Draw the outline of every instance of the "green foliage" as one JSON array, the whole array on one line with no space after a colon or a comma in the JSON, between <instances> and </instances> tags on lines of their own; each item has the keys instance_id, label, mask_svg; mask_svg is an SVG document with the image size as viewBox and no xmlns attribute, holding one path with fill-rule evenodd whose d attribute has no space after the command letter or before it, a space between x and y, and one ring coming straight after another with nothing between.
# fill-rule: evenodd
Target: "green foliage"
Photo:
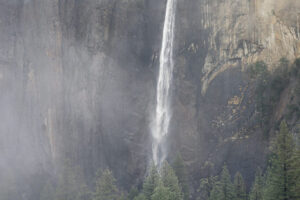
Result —
<instances>
[{"instance_id":1,"label":"green foliage","mask_svg":"<svg viewBox=\"0 0 300 200\"><path fill-rule=\"evenodd\" d=\"M78 200L91 200L92 194L87 185L85 184L81 184L78 192L79 193L78 196Z\"/></svg>"},{"instance_id":2,"label":"green foliage","mask_svg":"<svg viewBox=\"0 0 300 200\"><path fill-rule=\"evenodd\" d=\"M295 94L296 96L300 97L300 78L297 82L297 84L295 90ZM299 101L299 103L300 103L300 102Z\"/></svg>"},{"instance_id":3,"label":"green foliage","mask_svg":"<svg viewBox=\"0 0 300 200\"><path fill-rule=\"evenodd\" d=\"M289 71L289 63L287 59L283 58L279 61L277 68L271 75L267 69L267 65L263 62L258 62L254 64L249 67L249 73L251 78L255 80L256 85L255 86L255 94L256 110L258 118L258 123L259 121L261 127L265 133L266 138L268 138L268 134L271 127L271 121L274 111L280 100L281 95L285 88L289 85L291 77L291 73Z\"/></svg>"},{"instance_id":4,"label":"green foliage","mask_svg":"<svg viewBox=\"0 0 300 200\"><path fill-rule=\"evenodd\" d=\"M256 110L258 114L258 121L260 122L260 126L265 129L266 129L266 124L268 124L269 118L269 117L272 113L272 107L269 101L269 95L266 95L269 85L270 75L268 71L267 66L264 62L260 61L261 62L258 62L253 65L251 65L249 70L250 72L250 76L252 79L256 79L256 86L255 91L256 97L255 95L256 106Z\"/></svg>"},{"instance_id":5,"label":"green foliage","mask_svg":"<svg viewBox=\"0 0 300 200\"><path fill-rule=\"evenodd\" d=\"M231 177L227 168L226 165L223 168L220 178L220 180L214 183L209 200L230 200L235 199L236 195L235 194L234 186L231 181Z\"/></svg>"},{"instance_id":6,"label":"green foliage","mask_svg":"<svg viewBox=\"0 0 300 200\"><path fill-rule=\"evenodd\" d=\"M136 187L132 187L128 195L128 199L131 200L138 196L139 194L139 192L137 188Z\"/></svg>"},{"instance_id":7,"label":"green foliage","mask_svg":"<svg viewBox=\"0 0 300 200\"><path fill-rule=\"evenodd\" d=\"M234 187L236 200L247 200L246 188L243 177L242 176L239 172L237 172L234 178Z\"/></svg>"},{"instance_id":8,"label":"green foliage","mask_svg":"<svg viewBox=\"0 0 300 200\"><path fill-rule=\"evenodd\" d=\"M144 194L142 193L141 193L135 197L134 198L133 200L141 200L146 200L146 198ZM132 200L132 199L129 198L128 200Z\"/></svg>"},{"instance_id":9,"label":"green foliage","mask_svg":"<svg viewBox=\"0 0 300 200\"><path fill-rule=\"evenodd\" d=\"M119 191L116 185L116 181L112 174L113 173L109 170L107 169L102 172L102 173L98 178L96 182L96 189L93 195L93 200L119 200L121 196Z\"/></svg>"},{"instance_id":10,"label":"green foliage","mask_svg":"<svg viewBox=\"0 0 300 200\"><path fill-rule=\"evenodd\" d=\"M177 176L176 176L174 171L171 167L167 162L165 162L161 170L161 177L158 173L156 166L152 166L148 176L146 178L143 185L143 192L144 197L140 197L138 198L143 198L145 197L146 200L160 199L181 200L183 199L183 197Z\"/></svg>"},{"instance_id":11,"label":"green foliage","mask_svg":"<svg viewBox=\"0 0 300 200\"><path fill-rule=\"evenodd\" d=\"M161 181L158 186L159 187L156 187L152 196L151 195L151 200L173 200L173 196L171 190L170 192L169 188L165 187Z\"/></svg>"},{"instance_id":12,"label":"green foliage","mask_svg":"<svg viewBox=\"0 0 300 200\"><path fill-rule=\"evenodd\" d=\"M214 183L212 191L210 193L209 200L222 200L224 199L224 195L222 190L222 186L220 181L218 181Z\"/></svg>"},{"instance_id":13,"label":"green foliage","mask_svg":"<svg viewBox=\"0 0 300 200\"><path fill-rule=\"evenodd\" d=\"M264 181L261 169L259 168L256 173L254 182L249 195L249 200L263 200L263 193Z\"/></svg>"},{"instance_id":14,"label":"green foliage","mask_svg":"<svg viewBox=\"0 0 300 200\"><path fill-rule=\"evenodd\" d=\"M181 186L184 199L184 200L188 200L189 198L189 189L187 175L186 170L184 164L184 162L180 154L178 153L175 160L173 164L173 169L178 179L180 186Z\"/></svg>"},{"instance_id":15,"label":"green foliage","mask_svg":"<svg viewBox=\"0 0 300 200\"><path fill-rule=\"evenodd\" d=\"M95 191L92 193L90 192L88 187L84 181L83 175L79 167L74 167L70 161L71 160L67 160L64 165L57 182L56 187L53 187L56 185L49 181L46 183L41 193L40 198L42 200L103 200L126 200L126 196L118 190L116 185L116 181L113 176L111 171L107 169L102 172L97 173L95 187ZM137 193L139 191L135 190Z\"/></svg>"},{"instance_id":16,"label":"green foliage","mask_svg":"<svg viewBox=\"0 0 300 200\"><path fill-rule=\"evenodd\" d=\"M121 192L119 196L120 197L116 199L120 200L128 200L127 195L123 192Z\"/></svg>"},{"instance_id":17,"label":"green foliage","mask_svg":"<svg viewBox=\"0 0 300 200\"><path fill-rule=\"evenodd\" d=\"M259 77L262 78L268 74L268 68L266 63L262 61L259 61L257 62L252 65L250 65L248 72L251 78L255 79Z\"/></svg>"},{"instance_id":18,"label":"green foliage","mask_svg":"<svg viewBox=\"0 0 300 200\"><path fill-rule=\"evenodd\" d=\"M300 118L300 105L292 104L287 106L288 110L288 112L286 116L287 119L290 120L296 115L297 118Z\"/></svg>"},{"instance_id":19,"label":"green foliage","mask_svg":"<svg viewBox=\"0 0 300 200\"><path fill-rule=\"evenodd\" d=\"M222 193L223 198L221 199L226 200L233 199L235 197L234 193L234 189L233 185L231 181L231 177L226 165L225 165L221 174L220 182Z\"/></svg>"},{"instance_id":20,"label":"green foliage","mask_svg":"<svg viewBox=\"0 0 300 200\"><path fill-rule=\"evenodd\" d=\"M289 64L288 60L287 60L284 58L283 57L280 61L279 65L273 73L270 81L271 93L271 94L274 99L273 101L276 101L280 96L281 92L285 89L289 82L290 78L289 69L288 71Z\"/></svg>"},{"instance_id":21,"label":"green foliage","mask_svg":"<svg viewBox=\"0 0 300 200\"><path fill-rule=\"evenodd\" d=\"M299 74L300 68L300 58L297 58L294 63L294 69L293 74L295 75Z\"/></svg>"},{"instance_id":22,"label":"green foliage","mask_svg":"<svg viewBox=\"0 0 300 200\"><path fill-rule=\"evenodd\" d=\"M296 81L295 85L293 89L293 93L292 99L296 99L293 102L288 105L288 111L286 115L286 119L289 120L291 120L296 119L296 120L300 119L300 71L300 67L297 71L298 75L296 75ZM300 62L300 59L298 59L298 62ZM295 69L295 66L294 67Z\"/></svg>"},{"instance_id":23,"label":"green foliage","mask_svg":"<svg viewBox=\"0 0 300 200\"><path fill-rule=\"evenodd\" d=\"M216 176L209 176L211 177L201 179L200 182L200 188L199 186L198 192L200 192L200 196L196 199L199 200L205 200L209 199L210 195L211 197L211 192L213 189L214 185L216 185L218 180L218 177Z\"/></svg>"},{"instance_id":24,"label":"green foliage","mask_svg":"<svg viewBox=\"0 0 300 200\"><path fill-rule=\"evenodd\" d=\"M159 175L156 166L153 164L150 170L149 174L146 178L143 185L143 192L147 200L151 200L151 198L154 193L155 188L158 186L159 180Z\"/></svg>"},{"instance_id":25,"label":"green foliage","mask_svg":"<svg viewBox=\"0 0 300 200\"><path fill-rule=\"evenodd\" d=\"M292 134L288 130L287 124L283 121L280 125L280 131L277 135L272 145L268 168L264 179L260 168L256 173L254 182L252 186L248 197L244 181L242 176L238 171L234 177L234 183L232 183L230 174L226 166L224 166L220 176L212 176L211 170L212 165L208 164L209 177L200 180L199 195L194 199L201 200L296 200L300 199L300 149L294 143ZM186 173L183 161L179 154L173 164L173 169L166 161L158 173L157 167L153 165L143 183L143 189L140 193L137 188L132 187L127 197L117 188L115 178L110 170L105 170L97 176L94 192L91 194L84 180L83 175L79 167L74 167L68 159L59 174L58 182L47 182L40 194L40 200L178 200L189 199L189 195L185 196L182 187L187 181ZM3 187L3 175L1 175L0 184L1 200L14 200L19 198L14 187L14 180L9 176L5 179L11 187Z\"/></svg>"},{"instance_id":26,"label":"green foliage","mask_svg":"<svg viewBox=\"0 0 300 200\"><path fill-rule=\"evenodd\" d=\"M183 198L181 187L180 187L178 179L175 174L174 170L171 167L167 162L165 162L161 170L161 179L164 186L169 189L171 198L173 200L182 200Z\"/></svg>"},{"instance_id":27,"label":"green foliage","mask_svg":"<svg viewBox=\"0 0 300 200\"><path fill-rule=\"evenodd\" d=\"M279 61L279 67L285 67L289 66L289 61L286 57L282 57Z\"/></svg>"},{"instance_id":28,"label":"green foliage","mask_svg":"<svg viewBox=\"0 0 300 200\"><path fill-rule=\"evenodd\" d=\"M295 180L293 176L294 172L293 163L294 149L294 145L292 135L288 132L287 124L283 121L280 126L280 131L276 138L272 151L273 154L270 160L270 165L267 171L267 175L266 184L264 191L264 200L274 200L272 199L284 200L293 199L293 189Z\"/></svg>"},{"instance_id":29,"label":"green foliage","mask_svg":"<svg viewBox=\"0 0 300 200\"><path fill-rule=\"evenodd\" d=\"M294 199L300 199L300 151L299 146L298 148L294 155L292 163L293 170L292 175L294 179L294 184L291 190L292 190Z\"/></svg>"}]
</instances>

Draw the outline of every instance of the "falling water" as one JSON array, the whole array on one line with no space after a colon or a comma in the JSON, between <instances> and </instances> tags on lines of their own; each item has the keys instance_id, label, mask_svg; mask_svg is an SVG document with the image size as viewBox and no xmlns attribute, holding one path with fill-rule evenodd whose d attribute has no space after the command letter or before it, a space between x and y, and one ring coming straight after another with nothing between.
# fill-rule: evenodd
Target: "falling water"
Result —
<instances>
[{"instance_id":1,"label":"falling water","mask_svg":"<svg viewBox=\"0 0 300 200\"><path fill-rule=\"evenodd\" d=\"M166 143L166 137L168 134L170 121L171 117L170 98L170 88L172 83L173 63L173 44L174 36L175 18L176 4L177 0L167 0L167 3L165 17L163 32L162 45L160 55L160 64L158 81L157 86L156 108L155 115L155 123L152 130L153 142L152 150L153 152L153 159L156 166L161 166L162 162L166 159L167 154Z\"/></svg>"}]
</instances>

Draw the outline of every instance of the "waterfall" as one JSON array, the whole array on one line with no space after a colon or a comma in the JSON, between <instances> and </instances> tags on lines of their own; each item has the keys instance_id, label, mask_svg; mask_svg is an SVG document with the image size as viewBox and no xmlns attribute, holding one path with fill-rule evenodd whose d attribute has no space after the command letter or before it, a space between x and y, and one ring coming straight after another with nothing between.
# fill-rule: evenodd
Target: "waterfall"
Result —
<instances>
[{"instance_id":1,"label":"waterfall","mask_svg":"<svg viewBox=\"0 0 300 200\"><path fill-rule=\"evenodd\" d=\"M174 36L175 18L176 4L177 0L167 0L166 10L163 30L162 47L161 45L160 60L159 73L157 86L156 101L155 120L152 129L153 142L152 146L153 158L154 164L160 167L162 163L167 157L166 140L166 136L168 135L171 116L172 115L170 105L171 91L171 87L173 75L173 66L174 68L173 59L173 46Z\"/></svg>"}]
</instances>

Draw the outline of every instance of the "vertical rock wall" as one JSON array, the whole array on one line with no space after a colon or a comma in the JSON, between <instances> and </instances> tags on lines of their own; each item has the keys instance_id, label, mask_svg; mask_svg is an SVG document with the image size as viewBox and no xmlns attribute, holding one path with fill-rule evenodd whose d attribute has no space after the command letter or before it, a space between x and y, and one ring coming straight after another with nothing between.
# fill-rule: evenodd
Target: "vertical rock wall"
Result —
<instances>
[{"instance_id":1,"label":"vertical rock wall","mask_svg":"<svg viewBox=\"0 0 300 200\"><path fill-rule=\"evenodd\" d=\"M155 0L52 0L1 0L0 5L0 121L0 168L14 171L29 177L37 173L41 169L53 174L64 158L70 158L84 169L87 178L90 179L98 168L110 167L124 187L143 179L151 150L150 131L149 126L154 103L158 63L165 6L165 1ZM196 185L200 177L205 175L204 163L214 163L216 173L225 161L233 172L239 168L248 181L252 179L255 168L263 162L266 144L261 138L261 133L252 132L254 106L253 101L253 88L244 72L248 64L260 60L266 61L272 71L274 63L284 56L291 60L299 56L300 18L300 6L298 0L262 0L178 0L175 40L175 73L173 107L174 111L169 142L171 153L181 152L190 172L191 183Z\"/></svg>"}]
</instances>

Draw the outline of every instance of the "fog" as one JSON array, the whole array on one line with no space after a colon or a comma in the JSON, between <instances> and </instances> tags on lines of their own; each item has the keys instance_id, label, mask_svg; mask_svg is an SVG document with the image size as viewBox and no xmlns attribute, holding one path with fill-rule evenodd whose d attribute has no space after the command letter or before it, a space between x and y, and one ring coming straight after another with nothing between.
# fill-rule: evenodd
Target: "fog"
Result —
<instances>
[{"instance_id":1,"label":"fog","mask_svg":"<svg viewBox=\"0 0 300 200\"><path fill-rule=\"evenodd\" d=\"M42 188L41 183L56 175L65 159L71 159L73 163L80 166L83 170L87 180L91 180L98 168L111 168L122 181L132 181L132 177L146 173L135 169L146 164L152 148L138 146L142 143L151 145L148 134L148 123L149 103L153 97L150 89L155 87L153 76L154 71L150 71L151 55L146 55L145 45L140 38L144 37L143 32L137 29L141 22L141 15L128 12L131 24L126 24L120 21L126 10L121 10L127 6L130 10L131 3L119 5L108 1L89 1L89 3L77 1L64 1L32 0L20 1L2 0L0 4L0 43L0 111L0 159L1 183L3 190L7 190L10 180L15 184L19 194L25 199L36 199L35 193ZM145 161L140 162L136 154L144 154ZM145 70L150 72L145 75Z\"/></svg>"},{"instance_id":2,"label":"fog","mask_svg":"<svg viewBox=\"0 0 300 200\"><path fill-rule=\"evenodd\" d=\"M172 70L162 74L171 78L161 91L165 92L167 87L168 99L156 94L163 57L161 53L167 0L0 0L0 200L39 200L44 187L50 182L52 186L57 186L68 162L81 180L89 189L94 190L96 171L110 169L115 177L117 186L127 193L133 185L140 189L153 161L153 126L166 122L165 132L159 142L162 147L155 153L161 166L164 160L173 162L177 154L181 154L187 168L188 184L192 189L192 199L196 199L201 178L220 174L225 162L232 174L239 171L243 174L249 190L254 179L256 167L266 168L266 155L269 151L269 140L264 138L264 129L257 126L255 96L256 81L249 78L246 70L250 63L259 60L267 60L270 69L284 55L293 62L299 53L300 4L298 0L282 1L265 0L261 1L233 0L178 0L172 26L173 30L166 31L168 47L163 48L175 60L166 59L167 66L172 66ZM277 112L270 133L272 137L278 129L277 119L285 118L288 103L295 105L297 97L280 101L287 104ZM156 122L157 110L158 96L162 107L166 104L168 108L167 117ZM296 84L296 79L291 78L292 85L285 90L287 94ZM298 119L294 117L289 123L294 130Z\"/></svg>"}]
</instances>

